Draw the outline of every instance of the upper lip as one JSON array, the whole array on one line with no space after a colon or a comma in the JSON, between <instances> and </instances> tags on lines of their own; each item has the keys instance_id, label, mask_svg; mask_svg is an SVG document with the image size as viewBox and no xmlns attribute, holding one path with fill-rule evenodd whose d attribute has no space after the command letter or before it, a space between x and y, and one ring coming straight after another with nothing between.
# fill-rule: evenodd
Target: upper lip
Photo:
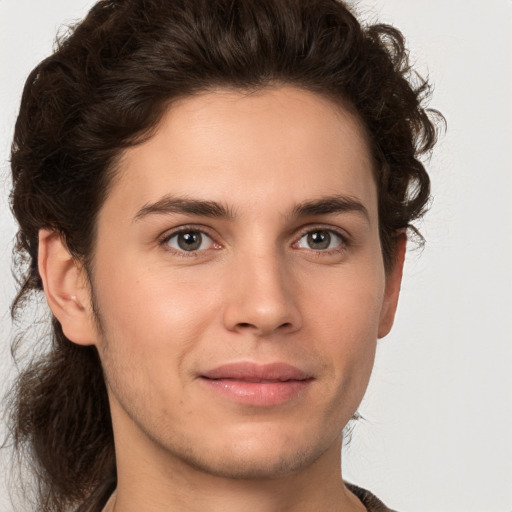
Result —
<instances>
[{"instance_id":1,"label":"upper lip","mask_svg":"<svg viewBox=\"0 0 512 512\"><path fill-rule=\"evenodd\" d=\"M202 373L201 377L212 379L227 379L247 381L273 381L306 380L311 379L312 375L307 372L287 363L278 362L263 364L248 362L235 362L222 365Z\"/></svg>"}]
</instances>

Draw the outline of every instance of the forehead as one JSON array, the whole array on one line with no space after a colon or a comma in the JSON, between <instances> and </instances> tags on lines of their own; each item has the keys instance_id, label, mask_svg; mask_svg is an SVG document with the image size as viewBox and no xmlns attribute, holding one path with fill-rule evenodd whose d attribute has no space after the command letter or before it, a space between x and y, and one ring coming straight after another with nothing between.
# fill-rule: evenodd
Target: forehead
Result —
<instances>
[{"instance_id":1,"label":"forehead","mask_svg":"<svg viewBox=\"0 0 512 512\"><path fill-rule=\"evenodd\" d=\"M118 166L118 172L106 203L122 201L124 209L134 211L166 194L223 202L241 210L252 205L256 209L264 200L276 208L281 204L283 211L295 204L321 196L341 194L358 198L370 212L376 208L376 195L370 153L365 132L357 118L345 108L322 96L295 87L283 86L250 93L233 90L218 90L184 98L172 104L164 114L153 136L142 144L124 150Z\"/></svg>"}]
</instances>

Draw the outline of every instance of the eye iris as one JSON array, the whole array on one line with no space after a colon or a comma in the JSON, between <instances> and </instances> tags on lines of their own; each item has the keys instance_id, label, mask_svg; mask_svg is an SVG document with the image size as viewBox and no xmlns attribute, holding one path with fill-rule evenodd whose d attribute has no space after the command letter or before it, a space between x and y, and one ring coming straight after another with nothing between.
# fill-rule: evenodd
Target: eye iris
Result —
<instances>
[{"instance_id":1,"label":"eye iris","mask_svg":"<svg viewBox=\"0 0 512 512\"><path fill-rule=\"evenodd\" d=\"M187 251L191 251L196 250L200 247L202 242L202 238L201 233L195 232L186 232L178 234L178 245L182 250Z\"/></svg>"},{"instance_id":2,"label":"eye iris","mask_svg":"<svg viewBox=\"0 0 512 512\"><path fill-rule=\"evenodd\" d=\"M327 231L316 231L308 234L307 241L309 246L314 249L327 249L331 242L331 234Z\"/></svg>"}]
</instances>

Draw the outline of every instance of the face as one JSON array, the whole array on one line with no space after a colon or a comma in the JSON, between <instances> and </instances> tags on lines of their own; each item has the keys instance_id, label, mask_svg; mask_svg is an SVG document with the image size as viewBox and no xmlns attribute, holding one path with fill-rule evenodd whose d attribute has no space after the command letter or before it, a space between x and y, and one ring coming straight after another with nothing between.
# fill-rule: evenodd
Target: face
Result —
<instances>
[{"instance_id":1,"label":"face","mask_svg":"<svg viewBox=\"0 0 512 512\"><path fill-rule=\"evenodd\" d=\"M361 126L347 111L318 95L290 87L281 87L250 94L221 90L183 99L169 108L153 138L124 152L117 175L99 217L91 283L100 326L94 335L106 376L118 451L123 444L135 450L140 446L170 463L178 462L208 473L233 477L272 476L295 472L330 454L339 458L341 432L362 399L372 368L377 338L389 331L396 303L398 272L384 273L378 230L377 197L368 147Z\"/></svg>"}]
</instances>

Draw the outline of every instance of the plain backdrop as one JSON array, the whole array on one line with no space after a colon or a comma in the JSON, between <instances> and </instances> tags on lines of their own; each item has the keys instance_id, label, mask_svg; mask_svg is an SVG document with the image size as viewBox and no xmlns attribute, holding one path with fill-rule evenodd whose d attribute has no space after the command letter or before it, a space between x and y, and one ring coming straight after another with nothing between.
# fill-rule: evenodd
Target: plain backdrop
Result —
<instances>
[{"instance_id":1,"label":"plain backdrop","mask_svg":"<svg viewBox=\"0 0 512 512\"><path fill-rule=\"evenodd\" d=\"M357 426L343 460L344 478L374 491L386 504L404 512L512 512L512 217L512 0L363 0L356 6L363 19L395 24L406 35L413 60L422 74L429 74L436 87L432 105L444 113L449 127L430 163L434 199L430 213L420 227L427 239L426 249L409 253L396 325L391 335L380 341L372 382L360 410L365 419ZM10 142L24 79L36 63L50 53L57 28L82 17L92 4L92 0L0 0L0 307L0 378L2 392L14 370L9 351L11 329L8 308L15 290L10 271L10 258L15 229L8 207ZM0 511L10 511L5 483L0 479ZM0 459L0 475L7 473L4 453Z\"/></svg>"}]
</instances>

